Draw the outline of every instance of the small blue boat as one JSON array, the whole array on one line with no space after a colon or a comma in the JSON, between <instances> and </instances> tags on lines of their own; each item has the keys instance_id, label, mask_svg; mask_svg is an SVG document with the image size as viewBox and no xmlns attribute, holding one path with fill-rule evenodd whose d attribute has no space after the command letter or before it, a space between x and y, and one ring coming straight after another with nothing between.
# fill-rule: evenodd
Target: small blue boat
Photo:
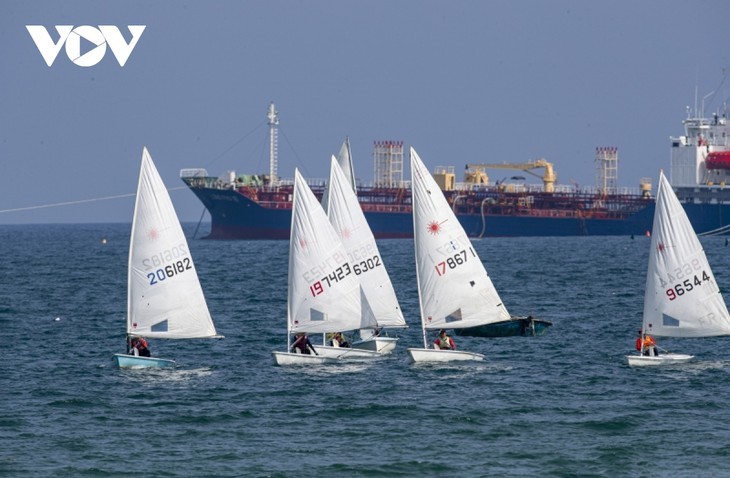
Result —
<instances>
[{"instance_id":1,"label":"small blue boat","mask_svg":"<svg viewBox=\"0 0 730 478\"><path fill-rule=\"evenodd\" d=\"M150 357L146 357L123 354L115 354L113 358L118 367L123 368L160 368L175 367L175 361L173 360Z\"/></svg>"},{"instance_id":2,"label":"small blue boat","mask_svg":"<svg viewBox=\"0 0 730 478\"><path fill-rule=\"evenodd\" d=\"M545 334L548 328L552 325L551 321L536 318L531 316L523 317L512 316L509 320L467 328L459 329L454 329L455 334L461 336L486 337L534 336L540 336Z\"/></svg>"}]
</instances>

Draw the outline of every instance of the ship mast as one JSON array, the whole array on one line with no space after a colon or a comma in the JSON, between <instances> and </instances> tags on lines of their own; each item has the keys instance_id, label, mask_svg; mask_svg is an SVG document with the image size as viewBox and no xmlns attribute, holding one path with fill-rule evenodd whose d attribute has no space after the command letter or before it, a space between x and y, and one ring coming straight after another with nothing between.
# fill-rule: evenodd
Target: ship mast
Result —
<instances>
[{"instance_id":1,"label":"ship mast","mask_svg":"<svg viewBox=\"0 0 730 478\"><path fill-rule=\"evenodd\" d=\"M275 105L271 101L269 108L267 117L270 130L270 145L269 143L270 151L270 169L269 174L270 180L270 185L273 186L277 185L278 181L278 167L277 163L278 149L277 151L278 143L278 129L277 129L279 122L278 117L278 113L275 109Z\"/></svg>"}]
</instances>

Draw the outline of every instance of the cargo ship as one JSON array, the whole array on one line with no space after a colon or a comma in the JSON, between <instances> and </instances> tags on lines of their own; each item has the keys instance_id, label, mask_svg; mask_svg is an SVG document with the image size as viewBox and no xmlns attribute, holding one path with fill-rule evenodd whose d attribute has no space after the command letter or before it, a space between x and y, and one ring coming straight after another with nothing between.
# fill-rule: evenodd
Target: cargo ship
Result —
<instances>
[{"instance_id":1,"label":"cargo ship","mask_svg":"<svg viewBox=\"0 0 730 478\"><path fill-rule=\"evenodd\" d=\"M596 186L558 185L554 165L542 158L519 163L466 164L462 181L458 183L453 166L437 166L433 174L467 233L473 237L643 235L651 232L654 206L650 179L641 179L636 189L617 187L618 149L613 147L598 147L595 152ZM211 230L206 239L289 239L293 185L291 180L279 178L277 171L278 113L271 102L267 114L269 129L269 171L265 174L238 174L232 170L220 177L210 177L205 169L182 169L179 176L205 206L211 217ZM703 235L717 235L730 233L730 133L726 112L705 117L703 110L694 115L690 109L684 122L684 135L670 138L670 180L696 231ZM413 238L410 183L403 179L404 164L403 141L375 141L373 145L374 179L371 184L357 184L357 193L362 208L376 238ZM309 185L320 199L325 189L325 180L309 179ZM508 180L490 181L488 174L498 170L501 177L507 169L517 173ZM528 174L542 178L542 184L527 184L520 174ZM340 152L340 162L351 160L347 139Z\"/></svg>"}]
</instances>

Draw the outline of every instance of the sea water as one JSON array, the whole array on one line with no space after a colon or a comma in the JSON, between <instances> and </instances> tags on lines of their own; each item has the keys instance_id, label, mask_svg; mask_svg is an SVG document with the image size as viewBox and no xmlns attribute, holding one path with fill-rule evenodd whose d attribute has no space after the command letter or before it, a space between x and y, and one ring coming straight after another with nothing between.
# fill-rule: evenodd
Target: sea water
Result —
<instances>
[{"instance_id":1,"label":"sea water","mask_svg":"<svg viewBox=\"0 0 730 478\"><path fill-rule=\"evenodd\" d=\"M455 337L459 348L486 354L484 363L437 365L407 364L405 348L422 345L412 240L385 240L378 243L408 324L394 354L375 361L306 368L273 366L271 351L286 349L287 241L190 241L190 248L217 328L224 340L149 341L154 355L177 360L174 370L121 370L113 366L112 355L124 351L129 224L0 226L0 324L4 341L0 354L0 475L25 477L238 476L717 476L730 474L730 437L727 400L730 395L730 338L662 339L658 344L673 351L697 355L689 365L657 368L628 368L626 361L640 327L649 243L647 237L491 238L473 242L510 313L550 319L554 325L542 337L481 338ZM701 239L721 289L730 288L730 251L724 238ZM189 237L196 227L186 225Z\"/></svg>"}]
</instances>

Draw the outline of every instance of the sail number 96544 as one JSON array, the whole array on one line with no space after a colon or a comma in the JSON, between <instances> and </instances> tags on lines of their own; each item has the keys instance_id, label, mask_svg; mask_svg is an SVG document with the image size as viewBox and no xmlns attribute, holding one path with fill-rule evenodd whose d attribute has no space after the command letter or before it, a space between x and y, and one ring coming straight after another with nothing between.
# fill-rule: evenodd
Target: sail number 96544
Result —
<instances>
[{"instance_id":1,"label":"sail number 96544","mask_svg":"<svg viewBox=\"0 0 730 478\"><path fill-rule=\"evenodd\" d=\"M665 292L670 301L674 300L678 297L690 292L696 288L701 286L703 282L712 280L705 270L701 272L701 277L699 273L692 278L685 279L683 282L677 284L672 287L668 288Z\"/></svg>"}]
</instances>

